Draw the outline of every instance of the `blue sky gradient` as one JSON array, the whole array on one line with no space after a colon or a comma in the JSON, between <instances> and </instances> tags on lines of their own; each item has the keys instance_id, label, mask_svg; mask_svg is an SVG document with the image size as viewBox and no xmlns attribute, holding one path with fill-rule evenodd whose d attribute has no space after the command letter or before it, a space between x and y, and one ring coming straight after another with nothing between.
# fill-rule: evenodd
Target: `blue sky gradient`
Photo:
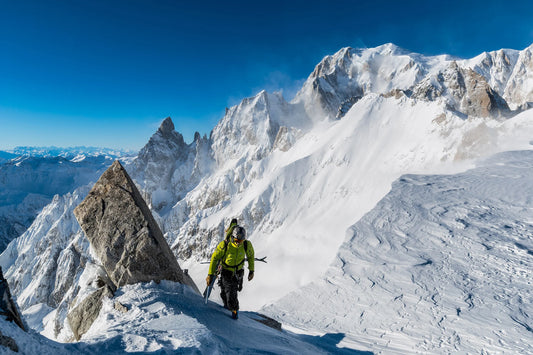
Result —
<instances>
[{"instance_id":1,"label":"blue sky gradient","mask_svg":"<svg viewBox=\"0 0 533 355\"><path fill-rule=\"evenodd\" d=\"M45 146L98 146L116 148L141 149L165 117L171 116L179 132L190 142L196 130L207 135L223 116L225 109L264 89L270 92L282 90L286 99L290 99L322 58L344 47L372 47L390 42L412 51L429 55L448 54L466 58L501 48L523 49L533 43L533 1L349 1L345 0L317 1L209 1L199 2L168 0L46 0L0 0L0 150L22 145Z\"/></svg>"}]
</instances>

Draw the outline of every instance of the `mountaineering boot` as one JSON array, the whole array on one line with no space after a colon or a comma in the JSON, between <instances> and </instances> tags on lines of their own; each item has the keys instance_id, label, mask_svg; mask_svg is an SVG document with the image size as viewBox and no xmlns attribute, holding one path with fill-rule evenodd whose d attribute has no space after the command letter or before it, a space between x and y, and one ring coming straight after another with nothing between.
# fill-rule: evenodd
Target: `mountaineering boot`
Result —
<instances>
[{"instance_id":1,"label":"mountaineering boot","mask_svg":"<svg viewBox=\"0 0 533 355\"><path fill-rule=\"evenodd\" d=\"M238 312L237 310L233 310L232 313L232 318L234 319L238 319Z\"/></svg>"}]
</instances>

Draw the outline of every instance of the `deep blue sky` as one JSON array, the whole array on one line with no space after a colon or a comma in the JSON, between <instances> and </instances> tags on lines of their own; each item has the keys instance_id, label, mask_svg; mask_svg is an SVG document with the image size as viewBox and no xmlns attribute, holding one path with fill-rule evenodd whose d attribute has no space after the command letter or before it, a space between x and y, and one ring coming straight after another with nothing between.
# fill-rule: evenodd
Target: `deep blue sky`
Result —
<instances>
[{"instance_id":1,"label":"deep blue sky","mask_svg":"<svg viewBox=\"0 0 533 355\"><path fill-rule=\"evenodd\" d=\"M0 150L20 145L55 146L84 145L140 149L166 116L171 116L178 130L191 142L195 130L207 135L222 117L225 109L262 90L282 90L289 100L315 66L325 55L334 53L343 47L373 47L389 42L419 53L433 55L446 53L464 58L502 48L523 49L533 43L533 1L394 1L282 0L256 1L90 0L0 0Z\"/></svg>"}]
</instances>

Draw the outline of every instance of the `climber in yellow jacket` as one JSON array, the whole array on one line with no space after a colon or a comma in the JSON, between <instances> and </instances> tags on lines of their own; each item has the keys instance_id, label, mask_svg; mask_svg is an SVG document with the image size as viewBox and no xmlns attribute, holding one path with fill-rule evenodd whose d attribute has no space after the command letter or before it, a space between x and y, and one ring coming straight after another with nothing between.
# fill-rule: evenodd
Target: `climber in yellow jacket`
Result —
<instances>
[{"instance_id":1,"label":"climber in yellow jacket","mask_svg":"<svg viewBox=\"0 0 533 355\"><path fill-rule=\"evenodd\" d=\"M232 317L237 320L238 316L239 304L237 292L242 290L245 260L247 260L249 272L248 275L248 281L252 280L254 276L254 250L251 242L246 239L246 233L243 227L237 225L233 227L231 237L219 243L211 258L208 274L206 281L209 286L217 270L218 265L221 264L221 271L219 283L221 290L221 297L224 303L224 307L232 311Z\"/></svg>"}]
</instances>

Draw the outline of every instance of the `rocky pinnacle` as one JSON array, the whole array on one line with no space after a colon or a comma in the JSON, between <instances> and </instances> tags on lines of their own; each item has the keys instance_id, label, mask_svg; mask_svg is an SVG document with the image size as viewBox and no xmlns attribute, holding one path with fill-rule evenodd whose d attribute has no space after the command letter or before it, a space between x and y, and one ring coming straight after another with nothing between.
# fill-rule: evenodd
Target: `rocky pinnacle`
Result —
<instances>
[{"instance_id":1,"label":"rocky pinnacle","mask_svg":"<svg viewBox=\"0 0 533 355\"><path fill-rule=\"evenodd\" d=\"M148 207L132 180L119 162L115 161L104 173L96 183L84 201L77 206L74 213L108 275L111 281L118 287L128 284L143 282L166 280L176 281L190 286L197 291L197 287L189 276L181 270L178 263Z\"/></svg>"}]
</instances>

